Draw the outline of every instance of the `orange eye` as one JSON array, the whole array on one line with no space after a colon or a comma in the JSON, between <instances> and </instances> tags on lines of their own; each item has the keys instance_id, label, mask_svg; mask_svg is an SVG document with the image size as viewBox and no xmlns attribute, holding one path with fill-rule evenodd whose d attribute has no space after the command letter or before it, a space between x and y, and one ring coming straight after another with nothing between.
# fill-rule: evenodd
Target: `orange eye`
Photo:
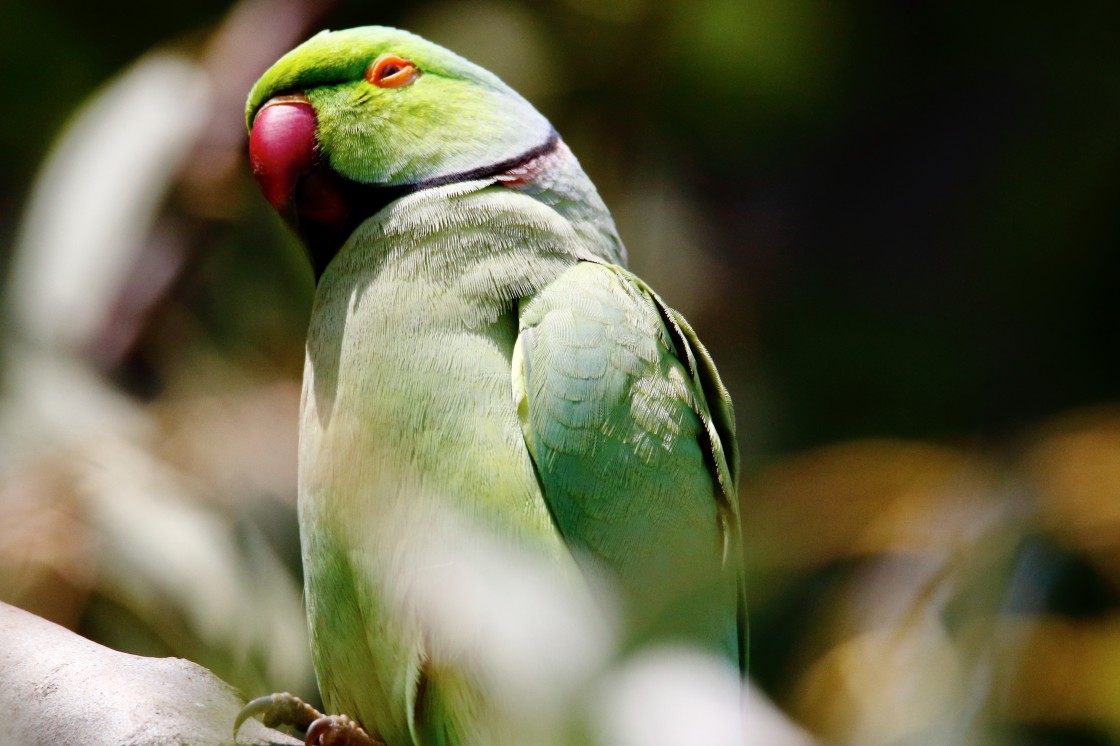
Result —
<instances>
[{"instance_id":1,"label":"orange eye","mask_svg":"<svg viewBox=\"0 0 1120 746\"><path fill-rule=\"evenodd\" d=\"M365 77L371 83L383 88L394 88L406 86L414 82L419 75L419 71L411 61L392 54L385 54L375 60L367 69Z\"/></svg>"}]
</instances>

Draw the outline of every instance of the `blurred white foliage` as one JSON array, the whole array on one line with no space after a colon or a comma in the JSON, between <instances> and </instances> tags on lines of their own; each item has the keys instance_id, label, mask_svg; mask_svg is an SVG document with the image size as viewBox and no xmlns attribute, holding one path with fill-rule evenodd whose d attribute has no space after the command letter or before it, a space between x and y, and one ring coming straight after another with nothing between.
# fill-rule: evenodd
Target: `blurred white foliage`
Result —
<instances>
[{"instance_id":1,"label":"blurred white foliage","mask_svg":"<svg viewBox=\"0 0 1120 746\"><path fill-rule=\"evenodd\" d=\"M33 186L18 237L5 297L9 319L3 359L5 396L0 401L0 475L12 482L20 473L57 469L76 494L80 514L101 547L96 556L96 589L127 609L179 654L232 658L226 677L246 668L246 680L259 687L261 676L275 684L298 688L307 684L310 665L299 587L262 536L235 534L230 515L208 499L221 487L207 481L209 473L190 478L158 454L164 426L148 407L119 391L90 363L88 352L119 300L171 189L208 122L213 92L200 65L169 51L146 55L91 97L59 138ZM261 495L241 481L227 503L240 504L247 495ZM189 411L190 400L176 406Z\"/></svg>"},{"instance_id":2,"label":"blurred white foliage","mask_svg":"<svg viewBox=\"0 0 1120 746\"><path fill-rule=\"evenodd\" d=\"M414 610L424 625L437 665L443 656L460 665L464 659L501 709L500 715L519 735L521 744L559 744L585 686L603 671L615 647L614 623L601 598L596 599L579 571L499 540L493 533L476 527L453 511L431 513L422 530L409 532L398 569L400 576L390 587L400 595L394 602Z\"/></svg>"},{"instance_id":3,"label":"blurred white foliage","mask_svg":"<svg viewBox=\"0 0 1120 746\"><path fill-rule=\"evenodd\" d=\"M81 351L102 325L143 245L161 202L208 118L210 88L202 68L180 56L158 51L138 61L82 109L52 150L33 188L20 233L10 279L10 303L23 334L38 345Z\"/></svg>"},{"instance_id":4,"label":"blurred white foliage","mask_svg":"<svg viewBox=\"0 0 1120 746\"><path fill-rule=\"evenodd\" d=\"M640 651L599 682L594 698L592 718L599 735L598 742L615 746L675 746L679 744L694 746L740 746L744 744L744 708L742 685L737 672L727 662L702 651L679 647L658 647Z\"/></svg>"},{"instance_id":5,"label":"blurred white foliage","mask_svg":"<svg viewBox=\"0 0 1120 746\"><path fill-rule=\"evenodd\" d=\"M107 431L145 438L151 430L151 423L135 402L115 389L78 357L32 347L10 336L5 345L3 378L6 394L0 401L0 474L9 474L31 462L38 456L82 439L96 436Z\"/></svg>"},{"instance_id":6,"label":"blurred white foliage","mask_svg":"<svg viewBox=\"0 0 1120 746\"><path fill-rule=\"evenodd\" d=\"M388 586L396 604L412 609L423 622L434 662L463 665L464 657L482 685L500 702L501 716L516 729L520 744L592 744L607 746L811 746L817 743L755 689L743 683L733 665L707 652L683 647L652 647L617 662L619 647L616 611L609 609L610 590L596 579L589 586L581 572L509 545L455 513L422 509L405 520L423 522L423 527L397 536L405 551L396 558L397 576Z\"/></svg>"},{"instance_id":7,"label":"blurred white foliage","mask_svg":"<svg viewBox=\"0 0 1120 746\"><path fill-rule=\"evenodd\" d=\"M747 700L744 745L749 746L816 746L819 742L798 725L763 694L759 688L748 683L746 694Z\"/></svg>"},{"instance_id":8,"label":"blurred white foliage","mask_svg":"<svg viewBox=\"0 0 1120 746\"><path fill-rule=\"evenodd\" d=\"M101 588L130 608L156 610L170 607L186 617L191 629L212 647L245 653L277 651L280 655L268 656L272 680L292 686L300 685L311 663L302 625L290 622L303 619L299 589L264 542L250 542L251 562L242 557L229 519L201 503L182 477L141 449L119 439L106 438L82 451L80 462L82 495L87 499L95 525L106 546L102 556Z\"/></svg>"},{"instance_id":9,"label":"blurred white foliage","mask_svg":"<svg viewBox=\"0 0 1120 746\"><path fill-rule=\"evenodd\" d=\"M135 432L145 430L148 422L132 401L104 381L83 357L114 305L154 221L159 206L206 120L209 89L201 69L184 58L170 53L153 53L137 62L90 101L71 122L49 155L32 189L17 241L5 295L12 324L6 346L4 380L6 392L0 412L0 468L11 468L22 459L100 431Z\"/></svg>"},{"instance_id":10,"label":"blurred white foliage","mask_svg":"<svg viewBox=\"0 0 1120 746\"><path fill-rule=\"evenodd\" d=\"M771 702L754 686L742 682L736 670L725 660L698 649L665 646L645 649L625 661L600 680L593 691L591 715L597 743L613 746L805 746L814 746L818 743Z\"/></svg>"}]
</instances>

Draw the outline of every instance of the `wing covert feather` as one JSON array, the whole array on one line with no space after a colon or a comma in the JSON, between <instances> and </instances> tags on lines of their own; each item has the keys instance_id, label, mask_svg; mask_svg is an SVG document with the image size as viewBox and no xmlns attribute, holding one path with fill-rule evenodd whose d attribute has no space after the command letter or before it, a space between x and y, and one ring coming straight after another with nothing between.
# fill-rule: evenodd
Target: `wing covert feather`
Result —
<instances>
[{"instance_id":1,"label":"wing covert feather","mask_svg":"<svg viewBox=\"0 0 1120 746\"><path fill-rule=\"evenodd\" d=\"M693 619L679 632L739 656L742 640L739 523L735 494L738 467L733 418L729 399L704 348L686 322L629 272L613 265L585 262L575 265L522 305L513 362L514 396L522 426L551 513L566 541L581 554L596 559L616 578L627 605L648 616L664 618L679 613L687 595ZM676 632L677 622L658 622ZM700 606L693 591L702 586Z\"/></svg>"}]
</instances>

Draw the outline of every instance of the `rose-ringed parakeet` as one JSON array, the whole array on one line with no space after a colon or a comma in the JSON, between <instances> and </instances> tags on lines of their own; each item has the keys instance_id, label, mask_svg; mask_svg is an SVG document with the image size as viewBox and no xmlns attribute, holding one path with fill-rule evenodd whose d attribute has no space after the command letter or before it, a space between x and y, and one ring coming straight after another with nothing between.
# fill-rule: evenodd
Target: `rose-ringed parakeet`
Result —
<instances>
[{"instance_id":1,"label":"rose-ringed parakeet","mask_svg":"<svg viewBox=\"0 0 1120 746\"><path fill-rule=\"evenodd\" d=\"M661 641L693 644L722 655L743 671L745 639L736 486L738 468L732 407L709 356L686 321L625 267L625 253L610 214L576 159L545 118L493 74L415 35L382 26L318 34L280 59L254 86L247 104L252 169L264 195L293 227L308 249L317 283L307 342L299 450L299 514L308 617L316 673L327 711L345 714L386 745L514 743L491 718L494 693L472 670L469 656L448 648L413 606L411 536L442 529L441 516L454 516L519 550L602 577L617 594L625 637L635 645ZM338 719L313 730L339 730Z\"/></svg>"}]
</instances>

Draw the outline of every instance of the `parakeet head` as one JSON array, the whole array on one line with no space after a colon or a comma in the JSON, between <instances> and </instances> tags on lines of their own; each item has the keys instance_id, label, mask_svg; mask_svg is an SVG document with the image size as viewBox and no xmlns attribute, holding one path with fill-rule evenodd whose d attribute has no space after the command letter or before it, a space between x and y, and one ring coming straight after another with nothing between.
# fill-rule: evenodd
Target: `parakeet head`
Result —
<instances>
[{"instance_id":1,"label":"parakeet head","mask_svg":"<svg viewBox=\"0 0 1120 746\"><path fill-rule=\"evenodd\" d=\"M315 256L327 243L339 247L356 225L396 198L423 187L501 174L555 147L558 139L547 120L495 75L431 42L397 29L372 26L318 34L279 59L252 88L246 107L252 169L265 197L302 235L317 265L326 260Z\"/></svg>"}]
</instances>

